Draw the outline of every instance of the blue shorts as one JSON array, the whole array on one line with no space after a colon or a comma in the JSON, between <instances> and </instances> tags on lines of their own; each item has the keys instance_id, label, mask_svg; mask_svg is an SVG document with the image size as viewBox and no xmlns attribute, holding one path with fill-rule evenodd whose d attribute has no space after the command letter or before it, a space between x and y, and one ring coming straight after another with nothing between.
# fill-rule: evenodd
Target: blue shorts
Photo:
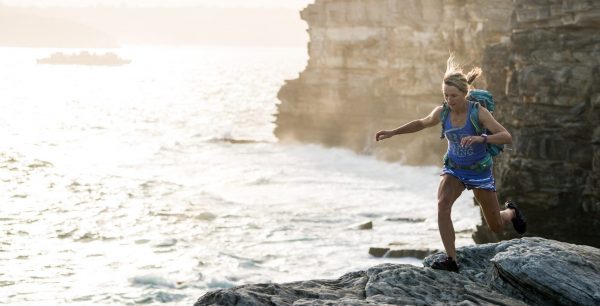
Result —
<instances>
[{"instance_id":1,"label":"blue shorts","mask_svg":"<svg viewBox=\"0 0 600 306\"><path fill-rule=\"evenodd\" d=\"M492 167L486 170L481 172L472 170L460 169L454 169L444 166L440 175L448 174L458 179L468 190L475 189L480 189L487 190L496 191L495 182L494 178L492 174Z\"/></svg>"}]
</instances>

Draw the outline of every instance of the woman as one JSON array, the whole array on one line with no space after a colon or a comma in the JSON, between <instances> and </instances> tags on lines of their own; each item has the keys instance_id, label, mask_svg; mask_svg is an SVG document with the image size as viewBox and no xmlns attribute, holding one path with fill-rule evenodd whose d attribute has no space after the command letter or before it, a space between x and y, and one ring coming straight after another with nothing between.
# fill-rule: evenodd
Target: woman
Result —
<instances>
[{"instance_id":1,"label":"woman","mask_svg":"<svg viewBox=\"0 0 600 306\"><path fill-rule=\"evenodd\" d=\"M434 263L431 268L458 272L458 266L455 245L455 233L451 218L451 209L453 204L465 188L472 190L480 206L489 228L496 233L501 233L507 223L512 222L515 229L520 235L526 231L526 223L516 205L510 201L505 204L506 209L500 211L495 186L491 162L484 168L472 167L485 159L490 159L486 147L486 143L497 144L509 144L512 140L510 133L496 121L489 111L484 107L478 107L479 124L492 133L489 136L485 134L478 135L469 119L469 113L476 104L467 100L467 96L471 85L481 73L481 69L477 67L473 69L465 76L459 66L455 64L453 56L449 56L442 86L444 97L450 111L444 123L445 136L448 140L448 160L445 164L441 173L441 180L438 190L438 223L440 235L447 255L445 259ZM376 141L383 140L399 134L413 133L439 124L443 106L437 106L427 117L409 122L394 130L388 131L379 131L376 135Z\"/></svg>"}]
</instances>

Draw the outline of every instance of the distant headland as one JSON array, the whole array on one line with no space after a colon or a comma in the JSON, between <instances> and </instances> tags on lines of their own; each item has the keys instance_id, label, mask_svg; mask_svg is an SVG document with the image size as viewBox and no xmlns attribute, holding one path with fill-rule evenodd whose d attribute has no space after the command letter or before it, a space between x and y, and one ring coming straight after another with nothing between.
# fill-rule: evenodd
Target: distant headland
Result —
<instances>
[{"instance_id":1,"label":"distant headland","mask_svg":"<svg viewBox=\"0 0 600 306\"><path fill-rule=\"evenodd\" d=\"M131 60L121 58L116 54L112 52L109 52L102 54L91 53L87 51L80 51L79 53L71 54L67 54L60 52L52 53L49 57L37 59L37 64L47 64L70 65L88 65L111 66L118 66L131 63Z\"/></svg>"}]
</instances>

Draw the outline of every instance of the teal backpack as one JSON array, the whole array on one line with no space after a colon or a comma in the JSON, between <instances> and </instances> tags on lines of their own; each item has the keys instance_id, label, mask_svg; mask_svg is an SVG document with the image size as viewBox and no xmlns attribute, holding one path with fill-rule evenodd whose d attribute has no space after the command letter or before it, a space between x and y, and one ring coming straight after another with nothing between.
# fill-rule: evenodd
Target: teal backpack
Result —
<instances>
[{"instance_id":1,"label":"teal backpack","mask_svg":"<svg viewBox=\"0 0 600 306\"><path fill-rule=\"evenodd\" d=\"M484 129L480 126L478 116L478 108L480 104L493 114L495 108L495 104L491 93L485 90L478 89L470 90L466 100L476 103L469 115L469 119L473 125L476 132L479 135L483 134L492 135L487 129ZM446 102L444 102L442 111L440 116L441 124L441 139L445 138L444 123L449 114L450 110ZM487 150L491 157L493 157L501 153L504 149L504 145L494 144L487 143Z\"/></svg>"}]
</instances>

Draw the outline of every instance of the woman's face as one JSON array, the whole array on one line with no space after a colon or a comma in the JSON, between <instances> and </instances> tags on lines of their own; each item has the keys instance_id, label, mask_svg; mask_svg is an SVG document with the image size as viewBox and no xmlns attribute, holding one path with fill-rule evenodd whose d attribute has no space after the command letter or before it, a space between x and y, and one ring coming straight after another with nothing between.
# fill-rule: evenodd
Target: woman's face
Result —
<instances>
[{"instance_id":1,"label":"woman's face","mask_svg":"<svg viewBox=\"0 0 600 306\"><path fill-rule=\"evenodd\" d=\"M443 92L445 100L451 108L454 108L463 104L466 102L466 93L465 93L461 91L457 88L449 85L443 84Z\"/></svg>"}]
</instances>

